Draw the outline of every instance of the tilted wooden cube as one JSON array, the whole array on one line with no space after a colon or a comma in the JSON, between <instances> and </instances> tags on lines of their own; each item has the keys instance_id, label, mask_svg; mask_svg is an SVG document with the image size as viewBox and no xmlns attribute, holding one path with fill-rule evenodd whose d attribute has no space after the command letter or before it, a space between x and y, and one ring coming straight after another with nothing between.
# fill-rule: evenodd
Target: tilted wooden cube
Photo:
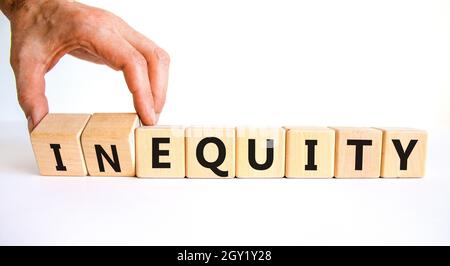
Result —
<instances>
[{"instance_id":1,"label":"tilted wooden cube","mask_svg":"<svg viewBox=\"0 0 450 266\"><path fill-rule=\"evenodd\" d=\"M167 126L149 126L137 128L135 132L136 144L136 174L138 177L159 178L185 178L185 133L183 127Z\"/></svg>"},{"instance_id":2,"label":"tilted wooden cube","mask_svg":"<svg viewBox=\"0 0 450 266\"><path fill-rule=\"evenodd\" d=\"M284 177L285 163L285 130L282 128L247 128L243 127L236 129L236 176L239 178L279 178Z\"/></svg>"},{"instance_id":3,"label":"tilted wooden cube","mask_svg":"<svg viewBox=\"0 0 450 266\"><path fill-rule=\"evenodd\" d=\"M135 153L134 132L135 128L139 126L139 121L138 116L134 113L95 113L91 118L85 128L81 138L82 146L85 159L89 175L94 176L135 176Z\"/></svg>"},{"instance_id":4,"label":"tilted wooden cube","mask_svg":"<svg viewBox=\"0 0 450 266\"><path fill-rule=\"evenodd\" d=\"M383 132L382 164L381 165L381 177L390 178L401 177L399 178L422 177L425 175L427 140L427 133L423 130L404 128L381 128Z\"/></svg>"},{"instance_id":5,"label":"tilted wooden cube","mask_svg":"<svg viewBox=\"0 0 450 266\"><path fill-rule=\"evenodd\" d=\"M334 164L335 142L335 130L325 127L286 127L286 155L285 176L288 178L330 178L334 176Z\"/></svg>"},{"instance_id":6,"label":"tilted wooden cube","mask_svg":"<svg viewBox=\"0 0 450 266\"><path fill-rule=\"evenodd\" d=\"M87 172L82 150L80 138L81 134L91 115L89 114L47 114L42 120L34 129L31 134L31 140L34 153L39 169L41 175L68 176L86 176Z\"/></svg>"},{"instance_id":7,"label":"tilted wooden cube","mask_svg":"<svg viewBox=\"0 0 450 266\"><path fill-rule=\"evenodd\" d=\"M185 132L186 140L186 176L189 178L235 178L235 128L217 128L211 127L207 128L197 127L188 127Z\"/></svg>"},{"instance_id":8,"label":"tilted wooden cube","mask_svg":"<svg viewBox=\"0 0 450 266\"><path fill-rule=\"evenodd\" d=\"M336 127L335 130L336 137L335 148L335 178L380 178L382 141L382 131L372 128L344 127Z\"/></svg>"}]
</instances>

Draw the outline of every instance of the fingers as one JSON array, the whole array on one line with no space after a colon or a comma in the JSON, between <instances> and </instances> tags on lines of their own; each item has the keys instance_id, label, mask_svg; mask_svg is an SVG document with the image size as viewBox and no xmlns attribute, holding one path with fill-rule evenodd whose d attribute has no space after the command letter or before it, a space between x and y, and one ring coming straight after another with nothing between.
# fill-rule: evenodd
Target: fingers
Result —
<instances>
[{"instance_id":1,"label":"fingers","mask_svg":"<svg viewBox=\"0 0 450 266\"><path fill-rule=\"evenodd\" d=\"M151 87L148 76L147 60L139 52L125 40L119 37L103 36L99 35L94 37L93 44L95 47L96 53L106 64L115 69L122 70L128 87L133 96L133 100L135 108L141 120L144 125L152 125L156 124L157 120L155 112L153 96L151 91Z\"/></svg>"},{"instance_id":2,"label":"fingers","mask_svg":"<svg viewBox=\"0 0 450 266\"><path fill-rule=\"evenodd\" d=\"M166 52L161 48L141 34L128 27L123 36L129 41L131 45L137 49L145 58L148 64L148 74L150 81L155 104L156 115L159 116L163 108L165 103L168 84L169 70L170 58L167 52Z\"/></svg>"},{"instance_id":3,"label":"fingers","mask_svg":"<svg viewBox=\"0 0 450 266\"><path fill-rule=\"evenodd\" d=\"M37 124L41 121L48 112L48 103L45 94L45 81L44 77L45 73L40 66L26 65L28 66L19 70L21 72L15 71L17 91L19 103L28 121L28 128L30 132L34 129Z\"/></svg>"},{"instance_id":4,"label":"fingers","mask_svg":"<svg viewBox=\"0 0 450 266\"><path fill-rule=\"evenodd\" d=\"M122 68L125 78L125 79L130 91L133 95L133 99L135 108L140 117L140 118L144 125L155 125L157 122L156 113L154 107L154 101L150 85L147 74L147 64L144 58L137 52L128 61L124 63Z\"/></svg>"}]
</instances>

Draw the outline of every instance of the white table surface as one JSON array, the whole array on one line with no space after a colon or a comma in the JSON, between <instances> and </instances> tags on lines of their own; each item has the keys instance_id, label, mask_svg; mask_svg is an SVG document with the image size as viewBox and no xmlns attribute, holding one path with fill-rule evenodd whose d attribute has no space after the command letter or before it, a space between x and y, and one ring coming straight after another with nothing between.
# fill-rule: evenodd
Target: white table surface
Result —
<instances>
[{"instance_id":1,"label":"white table surface","mask_svg":"<svg viewBox=\"0 0 450 266\"><path fill-rule=\"evenodd\" d=\"M291 180L283 179L261 180L194 180L182 179L176 180L105 177L49 177L39 176L24 122L0 122L0 244L66 244L138 244L161 245L272 245L349 244L450 244L450 130L429 130L430 139L427 176L421 179L338 180L334 179L310 180Z\"/></svg>"}]
</instances>

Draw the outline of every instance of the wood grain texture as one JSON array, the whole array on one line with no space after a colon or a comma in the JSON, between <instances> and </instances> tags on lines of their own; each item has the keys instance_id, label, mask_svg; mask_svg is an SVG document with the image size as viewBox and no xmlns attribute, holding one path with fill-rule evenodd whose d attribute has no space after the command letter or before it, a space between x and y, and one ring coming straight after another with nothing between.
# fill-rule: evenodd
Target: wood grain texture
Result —
<instances>
[{"instance_id":1,"label":"wood grain texture","mask_svg":"<svg viewBox=\"0 0 450 266\"><path fill-rule=\"evenodd\" d=\"M55 113L46 115L31 133L31 140L33 149L39 170L41 175L64 176L83 176L87 175L87 171L82 151L80 137L91 115L89 114L57 114ZM57 167L58 163L55 154L55 150L60 155L62 163L61 167ZM58 145L53 147L50 145Z\"/></svg>"},{"instance_id":2,"label":"wood grain texture","mask_svg":"<svg viewBox=\"0 0 450 266\"><path fill-rule=\"evenodd\" d=\"M372 128L346 127L336 127L335 130L336 137L335 148L335 178L380 178L382 141L382 131ZM347 141L367 141L372 143L369 145L364 145L362 148L362 152L361 169L357 169L357 149L356 145L352 145Z\"/></svg>"},{"instance_id":3,"label":"wood grain texture","mask_svg":"<svg viewBox=\"0 0 450 266\"><path fill-rule=\"evenodd\" d=\"M235 128L217 128L211 127L207 128L197 127L188 127L185 132L186 140L185 139L186 147L186 176L189 178L235 178ZM213 143L209 143L199 150L207 162L220 162L215 168L216 173L210 168L203 166L197 155L197 151L200 143L209 139L219 140L224 149L223 160L218 160L220 157L218 145Z\"/></svg>"},{"instance_id":4,"label":"wood grain texture","mask_svg":"<svg viewBox=\"0 0 450 266\"><path fill-rule=\"evenodd\" d=\"M241 127L236 129L236 176L239 178L279 178L284 177L285 163L285 130L282 128L259 128ZM253 149L254 150L254 154L248 152ZM268 158L268 155L272 153L272 158ZM257 164L260 168L255 168Z\"/></svg>"},{"instance_id":5,"label":"wood grain texture","mask_svg":"<svg viewBox=\"0 0 450 266\"><path fill-rule=\"evenodd\" d=\"M185 132L183 127L171 126L149 126L137 128L135 132L136 144L136 174L138 177L157 178L185 178ZM157 150L162 151L162 155L156 154L155 159L153 155Z\"/></svg>"},{"instance_id":6,"label":"wood grain texture","mask_svg":"<svg viewBox=\"0 0 450 266\"><path fill-rule=\"evenodd\" d=\"M425 176L427 151L427 132L423 130L404 128L380 128L383 132L382 164L381 165L381 177L388 178L397 178L395 177L404 178L421 177ZM404 156L403 165L402 165L399 153Z\"/></svg>"},{"instance_id":7,"label":"wood grain texture","mask_svg":"<svg viewBox=\"0 0 450 266\"><path fill-rule=\"evenodd\" d=\"M139 121L138 116L134 113L95 113L91 118L86 126L81 138L85 159L89 175L94 176L135 176L135 153L134 132L135 128L139 126ZM102 149L103 153L99 153ZM112 163L107 160L110 159Z\"/></svg>"},{"instance_id":8,"label":"wood grain texture","mask_svg":"<svg viewBox=\"0 0 450 266\"><path fill-rule=\"evenodd\" d=\"M288 178L330 178L334 176L334 164L335 142L335 130L325 127L286 127L286 155L285 176ZM309 158L308 154L308 150L311 145L314 154L312 158ZM310 159L313 163L312 164L308 162Z\"/></svg>"}]
</instances>

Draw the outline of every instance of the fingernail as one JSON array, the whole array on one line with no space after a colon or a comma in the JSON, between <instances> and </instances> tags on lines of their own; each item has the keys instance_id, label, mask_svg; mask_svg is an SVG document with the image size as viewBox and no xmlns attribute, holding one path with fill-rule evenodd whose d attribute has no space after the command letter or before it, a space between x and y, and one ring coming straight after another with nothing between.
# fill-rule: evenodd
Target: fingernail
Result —
<instances>
[{"instance_id":1,"label":"fingernail","mask_svg":"<svg viewBox=\"0 0 450 266\"><path fill-rule=\"evenodd\" d=\"M31 116L27 116L28 128L29 132L31 132L33 130L34 126L34 124Z\"/></svg>"},{"instance_id":2,"label":"fingernail","mask_svg":"<svg viewBox=\"0 0 450 266\"><path fill-rule=\"evenodd\" d=\"M153 124L156 124L157 123L157 119L156 114L154 108L151 108L151 112L150 113L151 119L153 122Z\"/></svg>"},{"instance_id":3,"label":"fingernail","mask_svg":"<svg viewBox=\"0 0 450 266\"><path fill-rule=\"evenodd\" d=\"M160 113L156 113L156 117L155 124L158 123L160 115Z\"/></svg>"}]
</instances>

